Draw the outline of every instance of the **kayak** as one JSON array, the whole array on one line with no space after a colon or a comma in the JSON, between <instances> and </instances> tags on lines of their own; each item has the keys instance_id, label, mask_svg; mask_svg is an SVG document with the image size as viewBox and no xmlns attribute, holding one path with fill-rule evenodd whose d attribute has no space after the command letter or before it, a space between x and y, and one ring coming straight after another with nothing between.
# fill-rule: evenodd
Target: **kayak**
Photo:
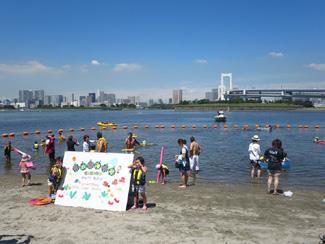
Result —
<instances>
[{"instance_id":1,"label":"kayak","mask_svg":"<svg viewBox=\"0 0 325 244\"><path fill-rule=\"evenodd\" d=\"M98 122L97 121L97 125L103 127L113 127L118 125L114 123L112 123Z\"/></svg>"},{"instance_id":2,"label":"kayak","mask_svg":"<svg viewBox=\"0 0 325 244\"><path fill-rule=\"evenodd\" d=\"M287 159L283 161L282 164L282 169L284 170L288 170L290 168L291 162L289 159ZM262 170L263 169L267 169L268 167L267 161L266 163L264 160L260 160L259 163L259 164Z\"/></svg>"}]
</instances>

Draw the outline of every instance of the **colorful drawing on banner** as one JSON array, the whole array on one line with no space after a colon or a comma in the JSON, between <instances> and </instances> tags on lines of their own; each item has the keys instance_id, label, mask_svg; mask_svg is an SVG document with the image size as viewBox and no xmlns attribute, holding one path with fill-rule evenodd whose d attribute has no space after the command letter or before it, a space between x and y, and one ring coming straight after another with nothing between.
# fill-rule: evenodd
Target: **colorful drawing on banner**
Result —
<instances>
[{"instance_id":1,"label":"colorful drawing on banner","mask_svg":"<svg viewBox=\"0 0 325 244\"><path fill-rule=\"evenodd\" d=\"M82 207L118 211L125 211L127 203L131 175L128 166L133 160L133 154L98 153L66 152L63 161L63 165L67 171L64 181L64 185L58 190L55 204L67 206Z\"/></svg>"}]
</instances>

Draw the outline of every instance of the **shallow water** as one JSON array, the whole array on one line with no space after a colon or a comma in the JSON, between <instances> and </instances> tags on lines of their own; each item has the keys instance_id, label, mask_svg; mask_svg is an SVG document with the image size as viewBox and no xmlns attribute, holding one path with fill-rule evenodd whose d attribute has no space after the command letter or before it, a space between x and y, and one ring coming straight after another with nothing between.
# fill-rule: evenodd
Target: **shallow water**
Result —
<instances>
[{"instance_id":1,"label":"shallow water","mask_svg":"<svg viewBox=\"0 0 325 244\"><path fill-rule=\"evenodd\" d=\"M250 139L254 134L258 134L261 139L260 143L262 150L266 149L274 138L281 138L283 146L292 161L292 166L289 172L282 175L282 183L288 186L315 187L325 187L325 166L324 153L325 145L318 145L311 142L315 135L325 139L325 112L277 112L227 112L229 129L223 128L221 123L218 128L212 128L214 112L193 112L163 111L159 110L151 111L52 111L0 112L0 123L1 133L16 132L16 137L10 139L14 146L32 155L34 160L37 164L37 168L34 173L47 173L48 159L43 154L41 150L38 154L34 154L31 149L34 141L39 141L45 137L45 132L49 129L57 130L61 128L65 130L64 134L67 138L69 128L75 128L74 136L81 142L83 134L89 134L91 138L95 140L95 133L89 129L95 126L97 121L110 120L118 124L120 128L116 130L109 129L102 132L109 141L109 152L121 152L127 132L132 131L136 133L139 141L145 140L156 145L150 147L137 149L145 158L149 169L148 178L154 178L156 173L154 166L158 163L161 145L165 145L165 154L164 161L170 166L170 179L178 179L177 171L173 165L174 157L180 150L176 142L178 138L184 138L188 140L191 135L195 136L202 147L203 151L200 157L201 179L211 182L211 181L231 183L250 183L249 170L249 163L247 150ZM19 158L13 152L11 165L7 165L1 159L0 174L18 174L18 164ZM258 131L254 129L256 124L279 124L285 127L288 123L293 125L291 129L283 128L275 129L270 133L266 131ZM24 138L20 135L24 131L34 132L36 128L41 129L42 135L30 135ZM56 143L56 156L63 155L66 145ZM311 127L307 129L298 129L297 124L307 124ZM164 124L166 129L157 129L153 127L158 124ZM8 139L1 138L0 142L2 147ZM244 124L250 125L250 129L242 130ZM321 129L314 129L315 124L321 124ZM129 130L122 129L122 125L129 125ZM191 124L195 124L201 128L192 129ZM139 124L139 129L133 129L133 124ZM80 127L86 128L86 132L79 132ZM184 124L189 126L185 129L178 128ZM234 124L238 124L240 128L230 128ZM149 125L150 129L143 129L145 124ZM209 125L208 129L201 127L205 124ZM172 124L177 125L175 129L170 128ZM79 146L75 148L81 151L83 147Z\"/></svg>"}]
</instances>

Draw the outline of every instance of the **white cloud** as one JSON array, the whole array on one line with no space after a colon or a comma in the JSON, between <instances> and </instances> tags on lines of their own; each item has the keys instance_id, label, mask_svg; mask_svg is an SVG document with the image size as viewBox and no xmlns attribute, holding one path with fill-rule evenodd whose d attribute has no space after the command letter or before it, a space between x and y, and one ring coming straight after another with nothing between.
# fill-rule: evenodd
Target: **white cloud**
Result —
<instances>
[{"instance_id":1,"label":"white cloud","mask_svg":"<svg viewBox=\"0 0 325 244\"><path fill-rule=\"evenodd\" d=\"M73 67L70 65L66 64L62 66L62 69L67 70L71 69Z\"/></svg>"},{"instance_id":2,"label":"white cloud","mask_svg":"<svg viewBox=\"0 0 325 244\"><path fill-rule=\"evenodd\" d=\"M325 71L325 63L321 63L317 64L316 63L312 63L306 66L308 67L315 70L321 71Z\"/></svg>"},{"instance_id":3,"label":"white cloud","mask_svg":"<svg viewBox=\"0 0 325 244\"><path fill-rule=\"evenodd\" d=\"M281 52L276 52L272 51L271 53L270 51L268 55L272 57L273 58L280 58L284 56L285 55Z\"/></svg>"},{"instance_id":4,"label":"white cloud","mask_svg":"<svg viewBox=\"0 0 325 244\"><path fill-rule=\"evenodd\" d=\"M16 75L33 74L46 72L53 71L55 72L55 69L51 67L45 65L37 61L33 60L25 63L19 64L0 64L0 72L7 73L7 74Z\"/></svg>"},{"instance_id":5,"label":"white cloud","mask_svg":"<svg viewBox=\"0 0 325 244\"><path fill-rule=\"evenodd\" d=\"M121 64L116 64L114 68L114 71L118 72L127 71L134 71L142 69L142 65L134 63L119 63Z\"/></svg>"},{"instance_id":6,"label":"white cloud","mask_svg":"<svg viewBox=\"0 0 325 244\"><path fill-rule=\"evenodd\" d=\"M208 61L205 59L198 59L194 61L198 64L208 64Z\"/></svg>"},{"instance_id":7,"label":"white cloud","mask_svg":"<svg viewBox=\"0 0 325 244\"><path fill-rule=\"evenodd\" d=\"M93 59L92 61L91 59L91 64L94 65L101 65L101 63L97 60Z\"/></svg>"}]
</instances>

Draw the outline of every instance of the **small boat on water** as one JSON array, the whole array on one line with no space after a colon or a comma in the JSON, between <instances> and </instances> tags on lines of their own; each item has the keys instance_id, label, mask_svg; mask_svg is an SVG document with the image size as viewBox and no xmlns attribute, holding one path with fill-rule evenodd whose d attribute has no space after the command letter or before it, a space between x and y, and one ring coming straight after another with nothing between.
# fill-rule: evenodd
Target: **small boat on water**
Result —
<instances>
[{"instance_id":1,"label":"small boat on water","mask_svg":"<svg viewBox=\"0 0 325 244\"><path fill-rule=\"evenodd\" d=\"M225 116L223 111L218 111L216 116L214 116L215 123L216 122L226 122L226 116Z\"/></svg>"},{"instance_id":2,"label":"small boat on water","mask_svg":"<svg viewBox=\"0 0 325 244\"><path fill-rule=\"evenodd\" d=\"M113 127L117 126L117 124L110 122L97 122L97 125L101 127Z\"/></svg>"}]
</instances>

